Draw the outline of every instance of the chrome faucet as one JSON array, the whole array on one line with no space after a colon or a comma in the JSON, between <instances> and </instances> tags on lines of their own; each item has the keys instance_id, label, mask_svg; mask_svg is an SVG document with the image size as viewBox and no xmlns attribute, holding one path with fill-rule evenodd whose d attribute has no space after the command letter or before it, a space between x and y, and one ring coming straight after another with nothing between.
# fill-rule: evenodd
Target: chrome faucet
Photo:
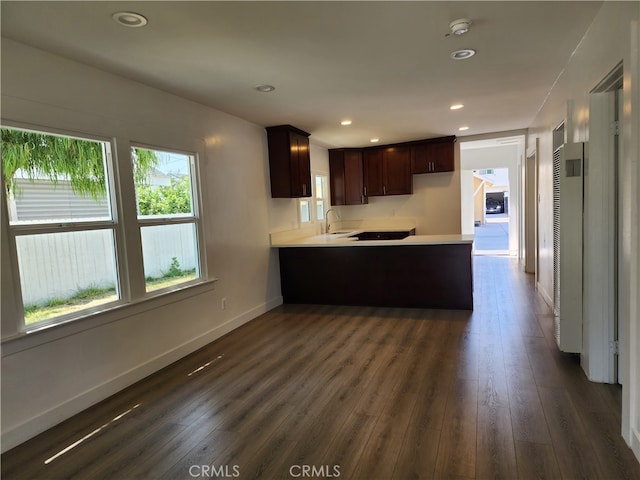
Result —
<instances>
[{"instance_id":1,"label":"chrome faucet","mask_svg":"<svg viewBox=\"0 0 640 480\"><path fill-rule=\"evenodd\" d=\"M325 214L325 233L328 234L330 233L330 230L329 213L335 210L331 208L327 210Z\"/></svg>"}]
</instances>

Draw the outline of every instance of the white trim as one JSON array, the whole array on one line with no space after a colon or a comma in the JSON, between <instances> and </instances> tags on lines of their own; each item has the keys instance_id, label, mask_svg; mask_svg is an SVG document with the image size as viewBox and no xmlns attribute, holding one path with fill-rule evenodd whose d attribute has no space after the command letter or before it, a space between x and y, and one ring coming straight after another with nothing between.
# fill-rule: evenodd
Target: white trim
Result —
<instances>
[{"instance_id":1,"label":"white trim","mask_svg":"<svg viewBox=\"0 0 640 480\"><path fill-rule=\"evenodd\" d=\"M193 339L175 347L119 375L37 415L9 430L2 432L2 453L12 448L117 392L140 380L212 342L224 335L283 303L283 299L280 295L216 327Z\"/></svg>"},{"instance_id":2,"label":"white trim","mask_svg":"<svg viewBox=\"0 0 640 480\"><path fill-rule=\"evenodd\" d=\"M548 294L540 282L536 282L536 289L538 292L542 297L546 304L552 309L553 309L553 301L552 297Z\"/></svg>"},{"instance_id":3,"label":"white trim","mask_svg":"<svg viewBox=\"0 0 640 480\"><path fill-rule=\"evenodd\" d=\"M609 129L615 118L615 92L590 93L589 102L589 162L584 170L584 229L583 286L584 290L583 307L583 341L581 359L582 367L590 381L609 383L615 383L614 357L609 345L613 339L613 322L615 317L616 297L616 253L617 231L616 191L614 138Z\"/></svg>"},{"instance_id":4,"label":"white trim","mask_svg":"<svg viewBox=\"0 0 640 480\"><path fill-rule=\"evenodd\" d=\"M634 428L632 434L631 448L639 462L640 460L640 432Z\"/></svg>"}]
</instances>

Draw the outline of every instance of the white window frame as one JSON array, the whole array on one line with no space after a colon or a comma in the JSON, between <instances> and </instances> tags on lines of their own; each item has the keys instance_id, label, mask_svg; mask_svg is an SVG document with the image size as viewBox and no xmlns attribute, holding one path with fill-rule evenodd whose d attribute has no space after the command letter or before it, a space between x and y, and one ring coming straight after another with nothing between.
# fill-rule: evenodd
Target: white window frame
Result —
<instances>
[{"instance_id":1,"label":"white window frame","mask_svg":"<svg viewBox=\"0 0 640 480\"><path fill-rule=\"evenodd\" d=\"M329 181L328 176L324 173L312 173L313 181L313 187L312 191L313 195L313 215L316 221L325 221L326 216L326 212L330 207L329 185ZM321 196L323 203L322 217L317 217L317 212L318 200L316 188L317 179L319 176L322 180L325 186L325 191L323 196Z\"/></svg>"},{"instance_id":2,"label":"white window frame","mask_svg":"<svg viewBox=\"0 0 640 480\"><path fill-rule=\"evenodd\" d=\"M327 173L319 172L311 172L312 181L311 184L311 197L306 197L298 199L298 216L300 224L308 223L323 222L325 219L326 212L330 207L330 201L328 177ZM325 195L322 198L324 202L323 214L322 218L318 217L317 212L318 200L316 196L316 177L320 177L324 178L324 183L326 187ZM309 208L309 219L307 220L303 219L302 214L302 202L308 202Z\"/></svg>"},{"instance_id":3,"label":"white window frame","mask_svg":"<svg viewBox=\"0 0 640 480\"><path fill-rule=\"evenodd\" d=\"M201 202L199 170L199 158L197 153L175 149L171 149L132 142L130 151L137 148L159 152L184 155L190 157L190 179L192 210L192 215L142 217L137 216L137 198L136 200L135 211L138 228L138 234L142 251L141 231L145 227L190 224L194 225L196 237L196 270L198 274L195 279L172 285L161 289L146 291L146 281L143 277L145 291L143 296L150 297L201 283L207 277L206 264L203 260L205 250L204 233L201 211ZM133 158L130 159L133 167Z\"/></svg>"},{"instance_id":4,"label":"white window frame","mask_svg":"<svg viewBox=\"0 0 640 480\"><path fill-rule=\"evenodd\" d=\"M298 219L300 224L305 224L313 222L312 213L312 197L304 197L298 199L297 205L298 211ZM308 218L303 217L303 204L307 203Z\"/></svg>"},{"instance_id":5,"label":"white window frame","mask_svg":"<svg viewBox=\"0 0 640 480\"><path fill-rule=\"evenodd\" d=\"M196 222L198 278L146 293L140 228L153 223L148 219L137 219L137 206L133 176L133 165L130 154L124 161L117 162L118 154L122 155L124 149L119 149L115 139L97 135L64 130L45 126L3 120L0 125L4 128L25 130L46 135L64 136L82 140L106 143L106 178L111 220L54 222L38 224L10 224L4 176L0 174L0 184L3 190L0 200L2 239L2 260L10 265L2 270L2 340L9 340L30 333L49 331L53 328L71 324L78 325L79 320L91 318L101 323L126 316L124 312L118 313L123 308L134 308L139 311L141 302L153 300L147 308L156 308L160 297L170 294L183 296L180 292L202 285L212 285L217 279L208 276L206 253L205 228L201 212L202 198L198 152L148 145L137 142L127 143L127 152L136 147L184 154L191 157L191 180L193 217L160 222L166 224L181 222ZM111 229L113 233L117 278L116 290L120 297L113 301L28 325L24 322L24 306L18 261L16 236L94 230ZM66 333L83 330L74 328ZM94 322L83 328L98 324Z\"/></svg>"}]
</instances>

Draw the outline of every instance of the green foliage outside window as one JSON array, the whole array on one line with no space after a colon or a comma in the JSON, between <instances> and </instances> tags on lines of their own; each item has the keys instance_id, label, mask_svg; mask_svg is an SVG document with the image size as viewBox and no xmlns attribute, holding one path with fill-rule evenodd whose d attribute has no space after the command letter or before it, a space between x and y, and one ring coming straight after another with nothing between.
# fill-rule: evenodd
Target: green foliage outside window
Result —
<instances>
[{"instance_id":1,"label":"green foliage outside window","mask_svg":"<svg viewBox=\"0 0 640 480\"><path fill-rule=\"evenodd\" d=\"M137 187L137 194L139 215L160 215L186 213L191 213L191 195L189 177L186 176L178 180L172 178L170 185L153 187L148 185L142 185Z\"/></svg>"},{"instance_id":2,"label":"green foliage outside window","mask_svg":"<svg viewBox=\"0 0 640 480\"><path fill-rule=\"evenodd\" d=\"M104 156L102 143L98 142L7 128L1 128L2 148L2 167L7 193L16 194L15 174L19 170L23 171L29 180L33 181L40 178L47 178L55 185L61 180L68 180L73 191L80 195L89 196L95 199L104 198L107 191L106 186ZM141 149L132 149L136 160L135 183L140 185L159 161L152 151Z\"/></svg>"}]
</instances>

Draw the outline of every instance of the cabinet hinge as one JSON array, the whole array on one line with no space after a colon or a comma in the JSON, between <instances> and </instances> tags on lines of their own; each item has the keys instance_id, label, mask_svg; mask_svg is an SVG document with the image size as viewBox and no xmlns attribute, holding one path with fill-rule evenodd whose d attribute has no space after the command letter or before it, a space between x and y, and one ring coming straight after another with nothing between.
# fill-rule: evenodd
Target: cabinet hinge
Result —
<instances>
[{"instance_id":1,"label":"cabinet hinge","mask_svg":"<svg viewBox=\"0 0 640 480\"><path fill-rule=\"evenodd\" d=\"M611 122L610 127L610 134L613 135L619 135L620 133L620 122L616 120L616 121Z\"/></svg>"},{"instance_id":2,"label":"cabinet hinge","mask_svg":"<svg viewBox=\"0 0 640 480\"><path fill-rule=\"evenodd\" d=\"M619 341L615 340L616 341L610 341L610 353L614 355L619 355L620 353L619 345Z\"/></svg>"}]
</instances>

